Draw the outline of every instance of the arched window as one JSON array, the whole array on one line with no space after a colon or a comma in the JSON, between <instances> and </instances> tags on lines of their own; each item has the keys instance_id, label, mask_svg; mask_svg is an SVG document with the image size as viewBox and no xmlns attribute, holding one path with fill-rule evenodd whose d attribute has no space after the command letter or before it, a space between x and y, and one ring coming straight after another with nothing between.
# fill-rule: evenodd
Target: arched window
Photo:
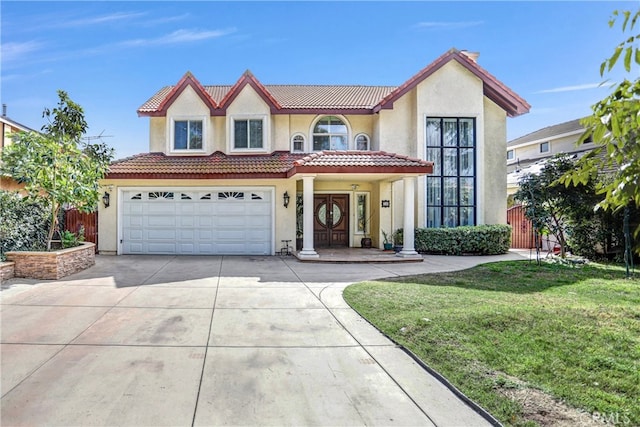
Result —
<instances>
[{"instance_id":1,"label":"arched window","mask_svg":"<svg viewBox=\"0 0 640 427\"><path fill-rule=\"evenodd\" d=\"M355 148L356 150L365 151L369 151L370 149L370 142L369 137L365 134L358 134L355 139Z\"/></svg>"},{"instance_id":2,"label":"arched window","mask_svg":"<svg viewBox=\"0 0 640 427\"><path fill-rule=\"evenodd\" d=\"M346 124L339 118L335 116L327 116L320 119L315 125L313 129L313 151L332 150L348 150L348 129Z\"/></svg>"},{"instance_id":3,"label":"arched window","mask_svg":"<svg viewBox=\"0 0 640 427\"><path fill-rule=\"evenodd\" d=\"M305 139L303 135L301 134L297 134L292 137L291 144L291 152L297 153L304 152L305 150Z\"/></svg>"}]
</instances>

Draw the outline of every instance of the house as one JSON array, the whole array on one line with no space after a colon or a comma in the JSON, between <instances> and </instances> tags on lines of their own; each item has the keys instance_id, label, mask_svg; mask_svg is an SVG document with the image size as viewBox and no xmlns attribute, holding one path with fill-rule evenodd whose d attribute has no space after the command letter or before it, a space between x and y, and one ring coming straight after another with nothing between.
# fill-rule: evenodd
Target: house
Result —
<instances>
[{"instance_id":1,"label":"house","mask_svg":"<svg viewBox=\"0 0 640 427\"><path fill-rule=\"evenodd\" d=\"M34 130L13 120L7 116L7 104L2 104L2 114L0 117L0 122L2 129L2 138L0 142L0 155L5 147L12 143L12 134L19 132L28 132ZM24 186L19 184L9 177L0 175L0 190L9 191L18 190Z\"/></svg>"},{"instance_id":2,"label":"house","mask_svg":"<svg viewBox=\"0 0 640 427\"><path fill-rule=\"evenodd\" d=\"M138 109L138 115L150 119L149 152L115 161L101 184L106 194L99 211L100 252L110 254L274 254L303 234L299 258L318 258L317 247L360 247L363 238L371 238L375 247L382 247L382 232L404 227L404 247L399 256L414 257L413 228L506 223L505 177L506 119L527 113L530 105L475 62L477 56L453 48L399 86L325 85L264 85L247 70L234 85L203 85L189 71L175 85L162 88Z\"/></svg>"},{"instance_id":3,"label":"house","mask_svg":"<svg viewBox=\"0 0 640 427\"><path fill-rule=\"evenodd\" d=\"M581 118L546 127L510 141L507 144L507 195L515 194L519 186L519 178L528 173L539 173L546 160L560 153L573 153L580 155L594 149L595 145L590 138L581 145L576 144L586 129L580 124Z\"/></svg>"}]
</instances>

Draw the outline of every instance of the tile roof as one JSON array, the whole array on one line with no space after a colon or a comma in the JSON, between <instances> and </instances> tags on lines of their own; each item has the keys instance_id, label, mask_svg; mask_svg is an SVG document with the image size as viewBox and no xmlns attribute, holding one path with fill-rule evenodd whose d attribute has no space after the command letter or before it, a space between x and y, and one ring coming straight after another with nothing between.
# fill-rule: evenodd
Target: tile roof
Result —
<instances>
[{"instance_id":1,"label":"tile roof","mask_svg":"<svg viewBox=\"0 0 640 427\"><path fill-rule=\"evenodd\" d=\"M382 151L323 151L308 155L294 162L294 166L314 166L337 167L347 166L357 168L357 167L380 166L397 166L401 167L414 166L418 167L431 165L432 163L424 160Z\"/></svg>"},{"instance_id":2,"label":"tile roof","mask_svg":"<svg viewBox=\"0 0 640 427\"><path fill-rule=\"evenodd\" d=\"M511 118L528 112L531 107L528 103L462 52L452 48L400 86L329 85L263 85L247 70L234 85L224 85L214 86L202 85L188 72L176 86L164 87L143 104L138 110L138 114L142 116L164 115L164 109L174 98L177 88L182 89L185 84L191 84L203 99L212 101L208 104L216 105L211 114L223 114L229 104L246 84L251 85L270 106L273 112L324 113L337 112L374 113L384 108L391 108L396 100L448 62L455 60L483 81L484 94L503 108Z\"/></svg>"},{"instance_id":3,"label":"tile roof","mask_svg":"<svg viewBox=\"0 0 640 427\"><path fill-rule=\"evenodd\" d=\"M552 139L553 137L557 137L564 134L576 132L576 133L583 132L585 129L580 122L583 119L577 119L546 127L535 131L518 138L512 140L507 143L508 146L512 146L534 141L545 139Z\"/></svg>"},{"instance_id":4,"label":"tile roof","mask_svg":"<svg viewBox=\"0 0 640 427\"><path fill-rule=\"evenodd\" d=\"M264 85L265 89L270 93L275 101L285 110L295 109L371 109L382 99L397 87L391 86L336 85ZM155 94L138 109L139 113L143 114L157 111L163 101L174 87L168 86L163 88ZM227 85L204 85L205 90L213 100L219 103L228 95L233 86Z\"/></svg>"},{"instance_id":5,"label":"tile roof","mask_svg":"<svg viewBox=\"0 0 640 427\"><path fill-rule=\"evenodd\" d=\"M300 172L331 173L384 173L397 172L431 174L432 163L426 161L384 152L334 151L326 151L310 154L297 154L286 152L278 152L262 155L229 155L219 152L206 156L168 156L162 153L145 153L112 162L106 179L140 179L144 178L157 179L167 178L180 179L205 179L282 178L290 177Z\"/></svg>"}]
</instances>

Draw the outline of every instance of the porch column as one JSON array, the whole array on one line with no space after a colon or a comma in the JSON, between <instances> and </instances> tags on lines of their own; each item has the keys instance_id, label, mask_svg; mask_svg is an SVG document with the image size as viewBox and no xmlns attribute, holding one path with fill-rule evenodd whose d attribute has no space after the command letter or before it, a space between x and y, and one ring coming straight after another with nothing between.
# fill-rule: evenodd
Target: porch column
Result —
<instances>
[{"instance_id":1,"label":"porch column","mask_svg":"<svg viewBox=\"0 0 640 427\"><path fill-rule=\"evenodd\" d=\"M314 201L314 182L315 176L303 176L303 249L297 254L301 258L319 258L319 256L314 249L314 237L313 233L314 217L314 209L313 205Z\"/></svg>"},{"instance_id":2,"label":"porch column","mask_svg":"<svg viewBox=\"0 0 640 427\"><path fill-rule=\"evenodd\" d=\"M404 205L403 238L403 249L396 255L400 257L421 257L415 250L415 220L414 216L415 208L415 189L416 177L404 177L403 179L404 195L403 193Z\"/></svg>"}]
</instances>

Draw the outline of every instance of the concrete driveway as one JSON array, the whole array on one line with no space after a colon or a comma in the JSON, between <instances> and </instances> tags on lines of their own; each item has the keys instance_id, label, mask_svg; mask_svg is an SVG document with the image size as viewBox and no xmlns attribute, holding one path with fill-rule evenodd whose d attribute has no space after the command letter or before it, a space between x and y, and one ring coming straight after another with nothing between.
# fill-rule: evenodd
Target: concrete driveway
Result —
<instances>
[{"instance_id":1,"label":"concrete driveway","mask_svg":"<svg viewBox=\"0 0 640 427\"><path fill-rule=\"evenodd\" d=\"M307 264L288 257L194 257L98 256L95 267L62 280L39 282L16 278L4 285L1 295L1 425L116 425L120 426L259 425L484 425L488 422L347 306L341 292L350 283L367 279L464 268L486 261L520 258L516 253L497 257L426 257L422 264Z\"/></svg>"}]
</instances>

